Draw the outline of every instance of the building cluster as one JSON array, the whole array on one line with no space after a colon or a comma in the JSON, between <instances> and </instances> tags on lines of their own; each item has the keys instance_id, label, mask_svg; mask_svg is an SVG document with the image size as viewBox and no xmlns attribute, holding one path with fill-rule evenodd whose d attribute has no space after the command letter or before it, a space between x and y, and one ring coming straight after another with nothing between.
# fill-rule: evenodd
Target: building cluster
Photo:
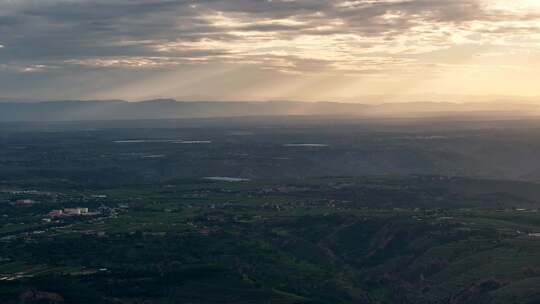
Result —
<instances>
[{"instance_id":1,"label":"building cluster","mask_svg":"<svg viewBox=\"0 0 540 304\"><path fill-rule=\"evenodd\" d=\"M81 215L85 215L89 214L89 209L87 208L63 208L65 209L53 210L49 213L50 218L51 217L57 217L68 216Z\"/></svg>"},{"instance_id":2,"label":"building cluster","mask_svg":"<svg viewBox=\"0 0 540 304\"><path fill-rule=\"evenodd\" d=\"M35 204L36 202L34 200L28 199L20 199L15 202L15 205L20 206L30 206Z\"/></svg>"}]
</instances>

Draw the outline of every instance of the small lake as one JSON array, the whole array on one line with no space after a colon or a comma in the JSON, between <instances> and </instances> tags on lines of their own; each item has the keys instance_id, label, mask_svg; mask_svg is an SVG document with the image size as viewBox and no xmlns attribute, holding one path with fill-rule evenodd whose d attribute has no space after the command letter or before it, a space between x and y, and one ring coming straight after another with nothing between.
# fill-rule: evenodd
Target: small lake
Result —
<instances>
[{"instance_id":1,"label":"small lake","mask_svg":"<svg viewBox=\"0 0 540 304\"><path fill-rule=\"evenodd\" d=\"M250 179L233 177L205 177L204 179L213 181L217 181L234 182L243 182L250 181Z\"/></svg>"},{"instance_id":2,"label":"small lake","mask_svg":"<svg viewBox=\"0 0 540 304\"><path fill-rule=\"evenodd\" d=\"M287 147L328 147L330 146L326 144L312 143L295 143L291 144L285 144L282 146Z\"/></svg>"},{"instance_id":3,"label":"small lake","mask_svg":"<svg viewBox=\"0 0 540 304\"><path fill-rule=\"evenodd\" d=\"M178 144L211 144L212 142L213 141L205 140L188 140L184 141L175 141L171 143Z\"/></svg>"},{"instance_id":4,"label":"small lake","mask_svg":"<svg viewBox=\"0 0 540 304\"><path fill-rule=\"evenodd\" d=\"M132 140L117 140L113 142L116 143L122 144L141 143L172 143L178 141L182 141L178 139L171 140L155 139L134 139Z\"/></svg>"},{"instance_id":5,"label":"small lake","mask_svg":"<svg viewBox=\"0 0 540 304\"><path fill-rule=\"evenodd\" d=\"M114 143L123 144L130 144L151 143L162 143L181 144L210 144L213 142L209 140L192 140L170 139L134 139L132 140L118 140L114 141Z\"/></svg>"},{"instance_id":6,"label":"small lake","mask_svg":"<svg viewBox=\"0 0 540 304\"><path fill-rule=\"evenodd\" d=\"M162 154L157 154L155 155L144 155L143 158L148 159L153 159L164 158L167 156Z\"/></svg>"}]
</instances>

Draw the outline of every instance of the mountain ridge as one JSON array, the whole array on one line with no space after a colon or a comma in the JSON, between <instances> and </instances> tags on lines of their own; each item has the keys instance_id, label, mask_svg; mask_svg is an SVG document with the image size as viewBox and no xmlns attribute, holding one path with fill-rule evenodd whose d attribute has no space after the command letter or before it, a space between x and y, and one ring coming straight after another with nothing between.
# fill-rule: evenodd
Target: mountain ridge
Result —
<instances>
[{"instance_id":1,"label":"mountain ridge","mask_svg":"<svg viewBox=\"0 0 540 304\"><path fill-rule=\"evenodd\" d=\"M540 105L524 103L467 103L433 102L384 103L375 105L359 103L345 103L324 101L320 102L280 101L179 101L172 99L154 99L134 102L120 100L69 100L26 102L9 102L5 101L0 103L0 122L35 121L72 121L105 120L156 119L204 118L223 117L276 116L350 116L382 118L387 117L432 117L444 115L478 115L482 116L497 115L522 116L535 116L540 114Z\"/></svg>"}]
</instances>

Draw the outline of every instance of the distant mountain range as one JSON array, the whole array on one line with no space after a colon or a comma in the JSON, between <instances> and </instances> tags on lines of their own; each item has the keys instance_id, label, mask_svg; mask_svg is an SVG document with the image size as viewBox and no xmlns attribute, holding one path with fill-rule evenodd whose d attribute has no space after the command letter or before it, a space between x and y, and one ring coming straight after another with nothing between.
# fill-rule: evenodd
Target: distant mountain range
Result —
<instances>
[{"instance_id":1,"label":"distant mountain range","mask_svg":"<svg viewBox=\"0 0 540 304\"><path fill-rule=\"evenodd\" d=\"M159 99L137 102L130 102L118 100L90 101L75 101L13 102L5 101L0 103L0 121L4 122L15 121L72 121L105 120L156 119L197 118L227 117L304 115L319 116L353 116L378 118L391 117L412 117L461 116L465 115L474 116L534 116L540 114L540 105L526 103L522 104L510 103L447 103L431 102L391 103L376 105L370 105L354 103L278 101L264 102L196 102L178 101L170 99Z\"/></svg>"}]
</instances>

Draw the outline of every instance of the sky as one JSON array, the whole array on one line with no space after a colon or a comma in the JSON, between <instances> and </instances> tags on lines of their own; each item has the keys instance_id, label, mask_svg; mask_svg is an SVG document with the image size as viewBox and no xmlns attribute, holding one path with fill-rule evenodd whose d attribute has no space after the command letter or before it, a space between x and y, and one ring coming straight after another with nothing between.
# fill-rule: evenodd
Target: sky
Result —
<instances>
[{"instance_id":1,"label":"sky","mask_svg":"<svg viewBox=\"0 0 540 304\"><path fill-rule=\"evenodd\" d=\"M540 0L197 0L0 0L0 98L45 100L60 99L115 99L138 100L157 98L175 98L181 100L289 100L363 102L375 96L400 100L459 96L461 102L476 98L499 96L534 99L540 92Z\"/></svg>"}]
</instances>

